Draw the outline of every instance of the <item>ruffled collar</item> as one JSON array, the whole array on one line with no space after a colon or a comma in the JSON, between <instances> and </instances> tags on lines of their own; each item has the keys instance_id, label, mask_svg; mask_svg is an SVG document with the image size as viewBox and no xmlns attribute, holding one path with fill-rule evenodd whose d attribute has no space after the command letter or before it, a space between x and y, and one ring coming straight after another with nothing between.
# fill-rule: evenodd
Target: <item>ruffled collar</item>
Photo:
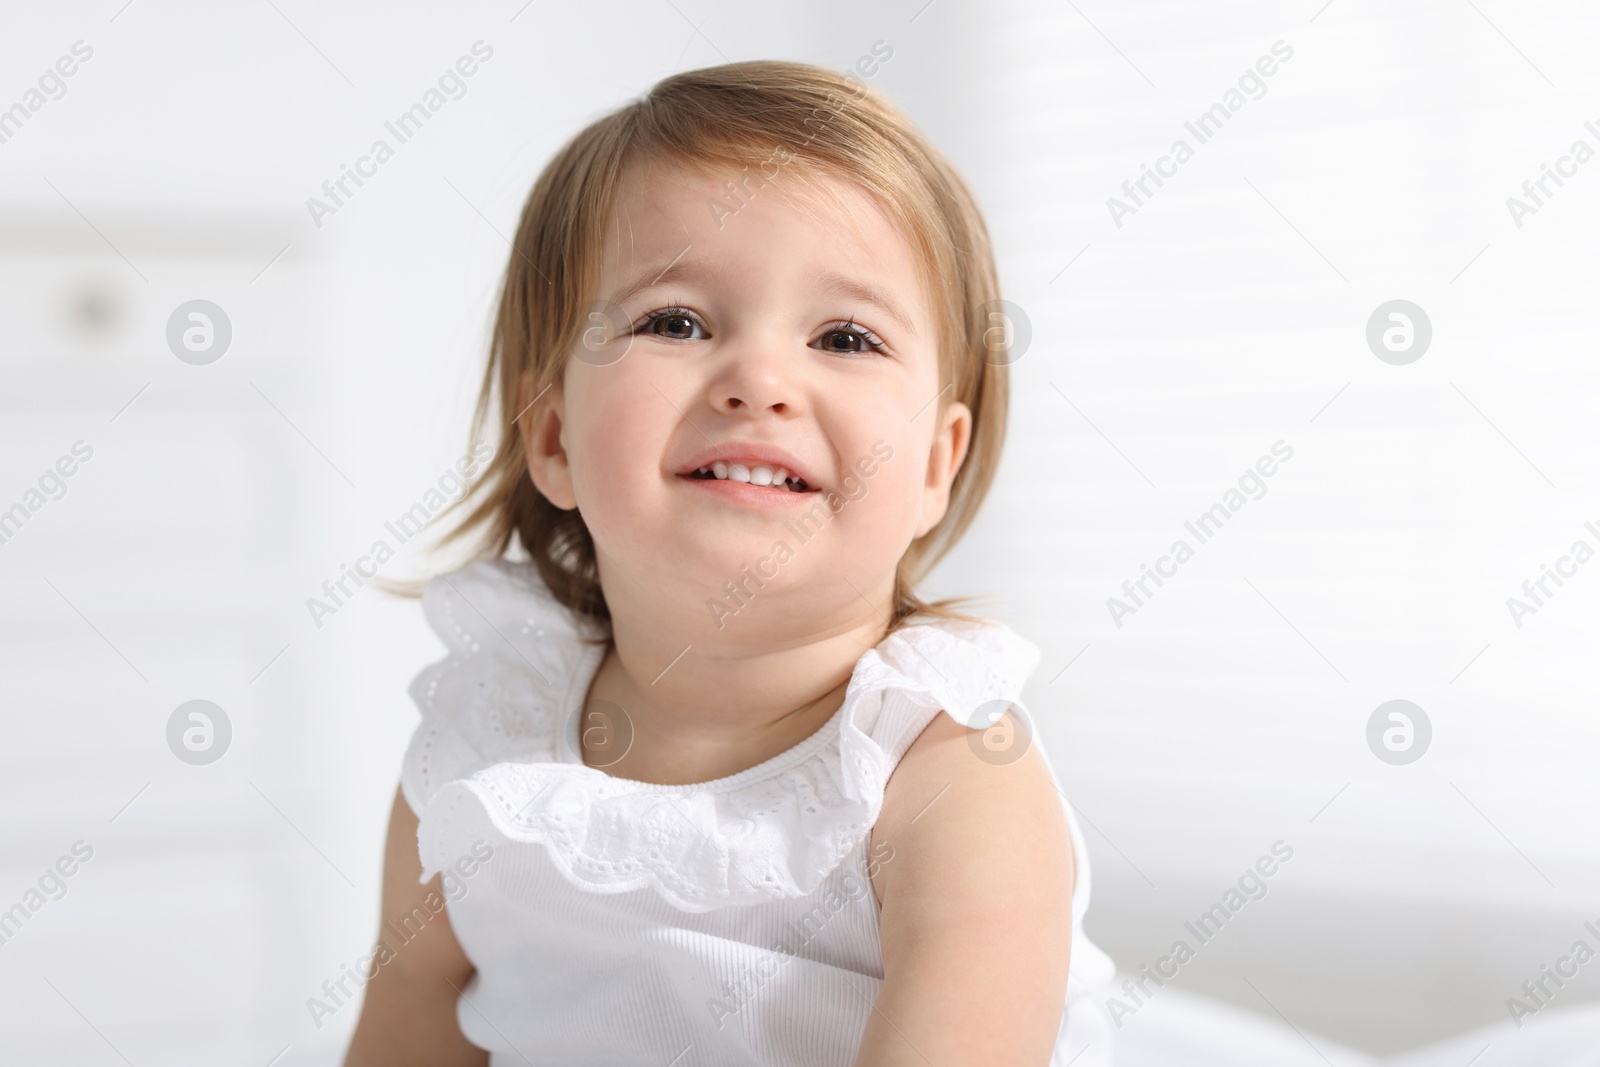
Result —
<instances>
[{"instance_id":1,"label":"ruffled collar","mask_svg":"<svg viewBox=\"0 0 1600 1067\"><path fill-rule=\"evenodd\" d=\"M878 818L889 774L911 740L940 710L965 723L1000 699L1023 709L1019 692L1040 659L1037 648L1002 624L930 619L905 626L859 657L840 707L822 727L790 749L736 774L704 783L664 785L619 778L584 763L579 746L580 710L607 649L581 639L604 634L586 627L551 595L533 566L499 559L474 563L430 582L422 598L425 616L451 652L420 673L409 689L423 716L406 756L401 785L419 818L419 844L426 878L464 852L455 832L462 803L486 813L492 828L510 842L543 848L570 883L598 894L650 888L682 911L696 911L809 895L862 841Z\"/></svg>"}]
</instances>

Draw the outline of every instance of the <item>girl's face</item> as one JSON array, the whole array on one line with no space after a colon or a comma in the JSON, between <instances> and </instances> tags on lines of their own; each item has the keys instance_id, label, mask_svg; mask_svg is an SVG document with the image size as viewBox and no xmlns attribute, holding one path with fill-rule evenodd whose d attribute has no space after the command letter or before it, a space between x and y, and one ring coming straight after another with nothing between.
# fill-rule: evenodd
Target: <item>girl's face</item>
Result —
<instances>
[{"instance_id":1,"label":"girl's face","mask_svg":"<svg viewBox=\"0 0 1600 1067\"><path fill-rule=\"evenodd\" d=\"M972 416L940 380L936 329L912 247L870 196L853 185L821 178L834 197L816 199L773 163L764 171L708 174L681 168L634 170L622 184L603 257L599 304L548 403L523 424L533 481L558 507L578 507L596 545L603 588L614 613L648 602L686 620L697 633L768 633L800 616L826 632L888 611L896 566L911 542L935 526L946 510L950 483L966 452ZM763 487L762 470L804 480Z\"/></svg>"}]
</instances>

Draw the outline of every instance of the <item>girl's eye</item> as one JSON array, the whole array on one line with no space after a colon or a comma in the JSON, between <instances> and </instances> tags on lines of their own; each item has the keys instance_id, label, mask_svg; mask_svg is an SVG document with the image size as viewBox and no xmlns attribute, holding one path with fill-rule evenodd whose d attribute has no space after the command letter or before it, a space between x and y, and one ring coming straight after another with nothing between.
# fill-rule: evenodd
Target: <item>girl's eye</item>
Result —
<instances>
[{"instance_id":1,"label":"girl's eye","mask_svg":"<svg viewBox=\"0 0 1600 1067\"><path fill-rule=\"evenodd\" d=\"M693 313L682 307L669 307L654 311L648 314L638 327L634 329L633 333L648 333L653 336L673 340L693 340L704 339L703 326ZM696 337L693 332L697 329L702 330L702 336Z\"/></svg>"},{"instance_id":2,"label":"girl's eye","mask_svg":"<svg viewBox=\"0 0 1600 1067\"><path fill-rule=\"evenodd\" d=\"M881 352L885 346L884 341L871 331L852 322L844 321L831 325L818 340L823 343L824 351L842 354L861 354L867 352ZM841 339L846 347L838 346Z\"/></svg>"},{"instance_id":3,"label":"girl's eye","mask_svg":"<svg viewBox=\"0 0 1600 1067\"><path fill-rule=\"evenodd\" d=\"M671 306L650 312L633 331L634 335L647 334L658 338L677 341L703 340L707 337L704 325L694 312L679 306ZM848 320L843 320L833 324L823 333L818 342L824 351L845 355L859 355L884 350L885 342L871 331Z\"/></svg>"}]
</instances>

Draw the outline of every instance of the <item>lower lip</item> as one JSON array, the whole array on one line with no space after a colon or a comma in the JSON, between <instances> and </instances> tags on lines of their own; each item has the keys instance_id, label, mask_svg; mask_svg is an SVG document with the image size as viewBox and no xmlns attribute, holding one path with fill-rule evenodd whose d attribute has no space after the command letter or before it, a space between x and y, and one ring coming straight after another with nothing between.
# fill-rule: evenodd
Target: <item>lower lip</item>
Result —
<instances>
[{"instance_id":1,"label":"lower lip","mask_svg":"<svg viewBox=\"0 0 1600 1067\"><path fill-rule=\"evenodd\" d=\"M678 479L722 498L748 506L771 509L790 508L809 503L819 495L819 491L813 490L798 492L725 479L697 478L687 475L678 475Z\"/></svg>"}]
</instances>

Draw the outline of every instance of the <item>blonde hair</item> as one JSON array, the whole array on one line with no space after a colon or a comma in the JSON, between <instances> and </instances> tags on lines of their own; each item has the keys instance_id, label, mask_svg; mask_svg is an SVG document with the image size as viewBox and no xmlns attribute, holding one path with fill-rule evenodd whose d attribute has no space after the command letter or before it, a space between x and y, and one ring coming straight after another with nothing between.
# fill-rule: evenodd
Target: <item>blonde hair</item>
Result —
<instances>
[{"instance_id":1,"label":"blonde hair","mask_svg":"<svg viewBox=\"0 0 1600 1067\"><path fill-rule=\"evenodd\" d=\"M609 622L591 535L578 511L555 507L532 483L517 426L519 385L531 399L561 379L599 285L600 256L622 174L629 166L680 165L704 171L710 167L757 168L782 151L784 175L818 174L849 181L872 196L908 236L923 268L939 336L939 412L956 400L968 405L974 418L968 452L952 483L948 509L938 524L909 546L897 568L891 633L915 613L977 622L955 608L972 596L922 602L914 587L970 526L994 478L1006 432L1009 353L986 336L1000 293L988 233L970 192L946 159L882 95L841 74L808 64L768 60L727 64L668 76L643 97L597 120L572 138L543 169L524 206L508 263L469 439L478 440L492 421L499 433L496 454L446 512L471 509L438 543L438 549L476 535L475 559L503 558L517 540L557 600L584 617ZM389 584L390 590L417 596L422 586Z\"/></svg>"}]
</instances>

